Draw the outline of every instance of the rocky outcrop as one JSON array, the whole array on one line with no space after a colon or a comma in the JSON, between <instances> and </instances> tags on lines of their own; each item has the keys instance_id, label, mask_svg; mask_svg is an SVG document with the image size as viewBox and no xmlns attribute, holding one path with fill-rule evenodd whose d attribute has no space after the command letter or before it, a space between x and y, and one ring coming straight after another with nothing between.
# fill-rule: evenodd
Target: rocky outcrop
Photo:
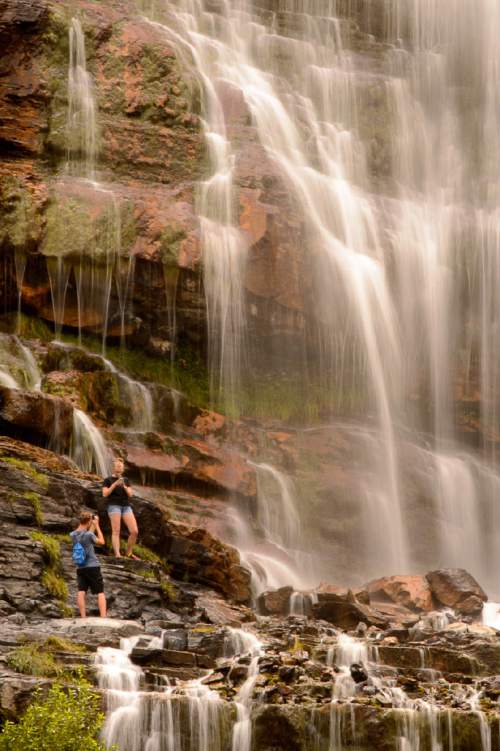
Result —
<instances>
[{"instance_id":1,"label":"rocky outcrop","mask_svg":"<svg viewBox=\"0 0 500 751\"><path fill-rule=\"evenodd\" d=\"M481 613L484 603L488 599L486 594L478 583L469 573L462 569L442 569L428 573L426 577L434 596L438 602L455 610L465 615L477 615Z\"/></svg>"},{"instance_id":2,"label":"rocky outcrop","mask_svg":"<svg viewBox=\"0 0 500 751\"><path fill-rule=\"evenodd\" d=\"M290 608L290 598L293 592L293 587L282 587L276 590L265 592L260 595L257 602L259 612L264 615L285 616L289 614Z\"/></svg>"},{"instance_id":3,"label":"rocky outcrop","mask_svg":"<svg viewBox=\"0 0 500 751\"><path fill-rule=\"evenodd\" d=\"M67 450L69 446L73 428L73 411L71 407L65 400L38 392L28 392L0 387L0 428L4 431L22 437L26 437L33 443L37 443L42 446L51 445L58 450L63 451Z\"/></svg>"},{"instance_id":4,"label":"rocky outcrop","mask_svg":"<svg viewBox=\"0 0 500 751\"><path fill-rule=\"evenodd\" d=\"M22 596L24 612L49 610L56 614L61 600L67 601L66 586L59 587L59 583L73 580L73 565L70 558L69 537L66 543L52 537L53 533L68 533L75 525L81 507L101 510L103 527L109 534L109 525L99 484L90 476L84 475L68 462L57 458L52 452L4 438L0 443L0 494L2 519L8 528L4 548L11 564L1 569L3 592L0 602L6 615L16 611ZM250 598L249 573L241 567L238 552L214 538L205 530L191 528L170 521L166 513L152 501L136 496L134 506L139 525L141 542L157 554L166 566L171 566L173 576L181 580L196 582L219 590L235 602L246 603ZM126 585L123 595L112 596L112 606L121 617L135 617L149 609L159 608L163 600L161 571L134 567L127 572L123 586L116 583L122 578L122 566L103 557L103 568L111 583L111 589L116 593ZM53 600L48 595L44 581L52 585ZM57 581L47 579L46 570L52 571ZM27 581L34 587L30 597L26 590Z\"/></svg>"},{"instance_id":5,"label":"rocky outcrop","mask_svg":"<svg viewBox=\"0 0 500 751\"><path fill-rule=\"evenodd\" d=\"M390 601L401 605L410 610L418 612L429 612L434 608L431 588L426 578L422 576L394 576L375 580L365 585L370 597L370 601L377 602L385 602Z\"/></svg>"},{"instance_id":6,"label":"rocky outcrop","mask_svg":"<svg viewBox=\"0 0 500 751\"><path fill-rule=\"evenodd\" d=\"M364 623L368 626L373 626L382 627L387 626L388 620L383 614L359 601L350 590L345 594L338 594L331 592L319 592L317 603L313 604L313 611L314 617L327 621L342 629L348 630L356 628L359 623Z\"/></svg>"}]
</instances>

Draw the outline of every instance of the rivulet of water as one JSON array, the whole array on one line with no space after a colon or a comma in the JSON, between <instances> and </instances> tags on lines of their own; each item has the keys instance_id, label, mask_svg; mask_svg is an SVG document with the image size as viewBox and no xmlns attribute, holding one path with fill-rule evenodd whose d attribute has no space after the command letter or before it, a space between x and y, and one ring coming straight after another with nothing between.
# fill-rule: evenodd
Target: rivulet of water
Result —
<instances>
[{"instance_id":1,"label":"rivulet of water","mask_svg":"<svg viewBox=\"0 0 500 751\"><path fill-rule=\"evenodd\" d=\"M95 171L97 151L97 128L96 109L91 76L87 70L84 33L79 18L73 18L70 23L69 32L68 98L67 133L67 168L70 173L77 174L92 180L95 178Z\"/></svg>"}]
</instances>

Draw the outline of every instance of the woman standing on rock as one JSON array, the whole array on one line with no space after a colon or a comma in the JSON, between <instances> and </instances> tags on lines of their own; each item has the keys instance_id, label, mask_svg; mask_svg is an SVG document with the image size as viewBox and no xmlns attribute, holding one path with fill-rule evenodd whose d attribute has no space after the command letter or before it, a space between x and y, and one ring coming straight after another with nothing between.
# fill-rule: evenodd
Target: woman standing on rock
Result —
<instances>
[{"instance_id":1,"label":"woman standing on rock","mask_svg":"<svg viewBox=\"0 0 500 751\"><path fill-rule=\"evenodd\" d=\"M102 496L108 499L107 512L111 523L113 553L117 557L121 557L120 546L120 531L122 517L129 533L126 553L126 557L137 559L133 554L133 549L138 533L138 526L130 502L133 492L128 479L123 475L124 469L123 459L117 457L113 463L113 474L103 480Z\"/></svg>"}]
</instances>

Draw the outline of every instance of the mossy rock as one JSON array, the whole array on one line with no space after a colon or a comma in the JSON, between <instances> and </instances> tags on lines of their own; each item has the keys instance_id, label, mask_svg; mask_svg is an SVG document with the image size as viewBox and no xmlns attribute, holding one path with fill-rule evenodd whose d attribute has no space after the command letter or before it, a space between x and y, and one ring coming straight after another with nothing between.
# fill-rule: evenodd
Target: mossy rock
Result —
<instances>
[{"instance_id":1,"label":"mossy rock","mask_svg":"<svg viewBox=\"0 0 500 751\"><path fill-rule=\"evenodd\" d=\"M23 250L36 245L40 235L41 225L40 217L32 195L21 179L13 176L0 177L0 246L6 245L15 249Z\"/></svg>"},{"instance_id":2,"label":"mossy rock","mask_svg":"<svg viewBox=\"0 0 500 751\"><path fill-rule=\"evenodd\" d=\"M100 266L114 264L118 257L128 256L137 234L134 212L134 206L130 201L117 202L112 195L103 193L102 204L91 205L81 198L54 195L45 213L45 231L40 250L46 257L63 258L89 258Z\"/></svg>"},{"instance_id":3,"label":"mossy rock","mask_svg":"<svg viewBox=\"0 0 500 751\"><path fill-rule=\"evenodd\" d=\"M177 267L180 249L182 241L186 238L186 232L181 228L174 224L171 224L164 228L160 236L160 257L167 270L170 267Z\"/></svg>"},{"instance_id":4,"label":"mossy rock","mask_svg":"<svg viewBox=\"0 0 500 751\"><path fill-rule=\"evenodd\" d=\"M119 384L116 375L108 371L97 371L90 377L83 380L84 394L90 411L110 424L121 425L126 425L130 423L131 417L131 410L123 396L120 392Z\"/></svg>"}]
</instances>

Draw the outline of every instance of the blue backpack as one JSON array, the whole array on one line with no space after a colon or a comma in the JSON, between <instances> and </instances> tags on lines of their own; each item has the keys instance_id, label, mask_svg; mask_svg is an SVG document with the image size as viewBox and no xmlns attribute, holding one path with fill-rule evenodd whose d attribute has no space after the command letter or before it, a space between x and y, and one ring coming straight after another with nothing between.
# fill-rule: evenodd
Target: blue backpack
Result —
<instances>
[{"instance_id":1,"label":"blue backpack","mask_svg":"<svg viewBox=\"0 0 500 751\"><path fill-rule=\"evenodd\" d=\"M72 552L72 557L73 561L78 567L83 566L86 560L87 556L85 549L81 543L78 540L74 542Z\"/></svg>"}]
</instances>

